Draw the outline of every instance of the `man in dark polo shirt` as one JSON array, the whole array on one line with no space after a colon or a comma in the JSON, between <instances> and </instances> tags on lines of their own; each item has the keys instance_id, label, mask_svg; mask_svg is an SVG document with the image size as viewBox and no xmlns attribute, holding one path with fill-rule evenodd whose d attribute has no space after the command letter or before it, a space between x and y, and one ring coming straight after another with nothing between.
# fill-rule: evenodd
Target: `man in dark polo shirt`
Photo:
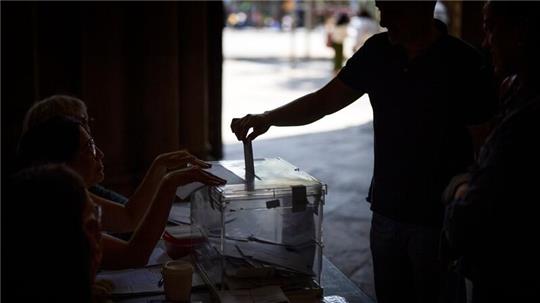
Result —
<instances>
[{"instance_id":1,"label":"man in dark polo shirt","mask_svg":"<svg viewBox=\"0 0 540 303\"><path fill-rule=\"evenodd\" d=\"M258 115L248 115L240 119L233 119L231 127L239 140L250 140L267 131L270 126L288 126L308 124L346 107L367 92L374 113L375 157L374 172L369 197L373 214L371 234L371 248L373 257L375 285L378 302L438 302L441 265L438 261L438 244L443 215L441 199L442 191L453 175L464 171L473 160L473 148L469 126L482 124L490 118L495 108L490 75L479 52L460 40L449 36L443 23L432 18L435 1L409 2L381 2L376 3L381 13L381 25L389 31L371 37L352 57L334 79L321 89L278 108Z\"/></svg>"}]
</instances>

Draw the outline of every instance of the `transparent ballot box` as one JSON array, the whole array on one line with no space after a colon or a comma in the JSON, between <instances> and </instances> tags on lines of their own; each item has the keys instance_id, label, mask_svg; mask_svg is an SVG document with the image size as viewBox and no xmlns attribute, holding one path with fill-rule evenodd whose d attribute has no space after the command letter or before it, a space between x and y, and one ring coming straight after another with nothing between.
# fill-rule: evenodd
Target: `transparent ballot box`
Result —
<instances>
[{"instance_id":1,"label":"transparent ballot box","mask_svg":"<svg viewBox=\"0 0 540 303\"><path fill-rule=\"evenodd\" d=\"M191 200L191 215L192 227L199 229L205 240L193 253L202 276L208 284L217 289L236 289L251 288L268 285L279 285L286 293L307 290L322 293L320 283L322 264L322 231L323 207L326 191L326 186L313 177L280 158L254 159L255 173L253 177L246 176L244 161L227 161L213 162L211 172L227 180L227 184L219 187L204 187L193 193Z\"/></svg>"}]
</instances>

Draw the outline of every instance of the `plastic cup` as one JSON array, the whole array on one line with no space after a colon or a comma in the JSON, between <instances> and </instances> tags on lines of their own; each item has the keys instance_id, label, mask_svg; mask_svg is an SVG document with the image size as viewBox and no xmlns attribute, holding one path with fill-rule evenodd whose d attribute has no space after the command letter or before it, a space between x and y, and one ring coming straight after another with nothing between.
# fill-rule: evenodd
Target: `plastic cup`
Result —
<instances>
[{"instance_id":1,"label":"plastic cup","mask_svg":"<svg viewBox=\"0 0 540 303\"><path fill-rule=\"evenodd\" d=\"M169 261L164 264L162 268L162 274L163 278L165 295L167 300L179 302L189 302L190 300L191 287L192 283L193 266L188 262L180 260L175 260L173 261Z\"/></svg>"}]
</instances>

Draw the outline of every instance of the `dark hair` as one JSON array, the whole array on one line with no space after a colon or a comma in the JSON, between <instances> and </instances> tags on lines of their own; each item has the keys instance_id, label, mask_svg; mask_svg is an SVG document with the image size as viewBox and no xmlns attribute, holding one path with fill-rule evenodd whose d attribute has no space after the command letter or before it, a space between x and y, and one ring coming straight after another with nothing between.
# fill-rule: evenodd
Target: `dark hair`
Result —
<instances>
[{"instance_id":1,"label":"dark hair","mask_svg":"<svg viewBox=\"0 0 540 303\"><path fill-rule=\"evenodd\" d=\"M359 10L357 14L358 17L363 17L373 19L372 15L366 10Z\"/></svg>"},{"instance_id":2,"label":"dark hair","mask_svg":"<svg viewBox=\"0 0 540 303\"><path fill-rule=\"evenodd\" d=\"M20 140L17 153L18 165L20 169L36 165L51 163L56 163L58 164L65 163L74 159L78 153L80 148L80 122L73 118L65 116L56 116L34 126L24 133Z\"/></svg>"},{"instance_id":3,"label":"dark hair","mask_svg":"<svg viewBox=\"0 0 540 303\"><path fill-rule=\"evenodd\" d=\"M83 225L83 215L87 197L83 181L75 172L63 165L47 165L32 167L21 171L9 179L2 198L3 213L3 254L8 253L10 262L3 262L3 282L9 287L3 287L3 291L9 293L22 302L89 302L91 294L91 260L89 243Z\"/></svg>"},{"instance_id":4,"label":"dark hair","mask_svg":"<svg viewBox=\"0 0 540 303\"><path fill-rule=\"evenodd\" d=\"M350 20L348 15L345 13L340 13L337 20L336 25L343 25L349 23Z\"/></svg>"},{"instance_id":5,"label":"dark hair","mask_svg":"<svg viewBox=\"0 0 540 303\"><path fill-rule=\"evenodd\" d=\"M431 0L424 0L420 1L376 1L376 6L382 11L383 7L389 8L398 9L404 13L410 18L415 18L419 16L422 18L427 17L433 18L433 15L436 4L437 1ZM410 15L412 13L415 15Z\"/></svg>"},{"instance_id":6,"label":"dark hair","mask_svg":"<svg viewBox=\"0 0 540 303\"><path fill-rule=\"evenodd\" d=\"M27 111L23 124L23 133L30 128L51 118L60 115L70 116L79 119L84 118L79 115L82 114L87 118L87 107L83 101L75 97L67 95L53 95L33 104Z\"/></svg>"}]
</instances>

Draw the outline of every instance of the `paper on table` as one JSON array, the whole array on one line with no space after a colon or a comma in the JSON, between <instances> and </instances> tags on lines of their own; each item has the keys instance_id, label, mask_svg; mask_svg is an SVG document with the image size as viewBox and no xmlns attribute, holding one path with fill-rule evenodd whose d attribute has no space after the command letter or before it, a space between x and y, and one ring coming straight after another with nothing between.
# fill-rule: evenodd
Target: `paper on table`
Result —
<instances>
[{"instance_id":1,"label":"paper on table","mask_svg":"<svg viewBox=\"0 0 540 303\"><path fill-rule=\"evenodd\" d=\"M327 296L323 298L323 303L347 303L347 301L344 297L338 296Z\"/></svg>"},{"instance_id":2,"label":"paper on table","mask_svg":"<svg viewBox=\"0 0 540 303\"><path fill-rule=\"evenodd\" d=\"M112 293L113 296L137 295L144 294L163 293L164 291L163 287L159 287L158 283L161 278L161 266L154 266L150 267L112 271L103 271L97 274L97 279L108 280L113 282L114 286ZM192 287L200 287L205 285L201 277L195 272L192 279Z\"/></svg>"},{"instance_id":3,"label":"paper on table","mask_svg":"<svg viewBox=\"0 0 540 303\"><path fill-rule=\"evenodd\" d=\"M243 184L245 179L219 164L213 164L211 168L206 169L204 170L208 172L223 179L227 180L227 184ZM178 187L176 194L181 200L184 200L195 191L201 188L206 185L199 182L194 182L184 185Z\"/></svg>"},{"instance_id":4,"label":"paper on table","mask_svg":"<svg viewBox=\"0 0 540 303\"><path fill-rule=\"evenodd\" d=\"M112 271L105 271L98 273L97 278L98 279L110 280L115 285L111 295L132 295L139 294L162 293L164 288L158 286L158 283L161 278L161 266L156 266L154 267L150 267Z\"/></svg>"},{"instance_id":5,"label":"paper on table","mask_svg":"<svg viewBox=\"0 0 540 303\"><path fill-rule=\"evenodd\" d=\"M220 164L213 164L211 168L207 169L206 170L214 175L226 180L227 180L227 185L236 184L244 184L244 181L243 174L239 173L236 172L228 168L227 168Z\"/></svg>"},{"instance_id":6,"label":"paper on table","mask_svg":"<svg viewBox=\"0 0 540 303\"><path fill-rule=\"evenodd\" d=\"M289 301L279 286L267 286L258 288L242 290L221 291L219 294L220 302L223 303L288 303Z\"/></svg>"}]
</instances>

